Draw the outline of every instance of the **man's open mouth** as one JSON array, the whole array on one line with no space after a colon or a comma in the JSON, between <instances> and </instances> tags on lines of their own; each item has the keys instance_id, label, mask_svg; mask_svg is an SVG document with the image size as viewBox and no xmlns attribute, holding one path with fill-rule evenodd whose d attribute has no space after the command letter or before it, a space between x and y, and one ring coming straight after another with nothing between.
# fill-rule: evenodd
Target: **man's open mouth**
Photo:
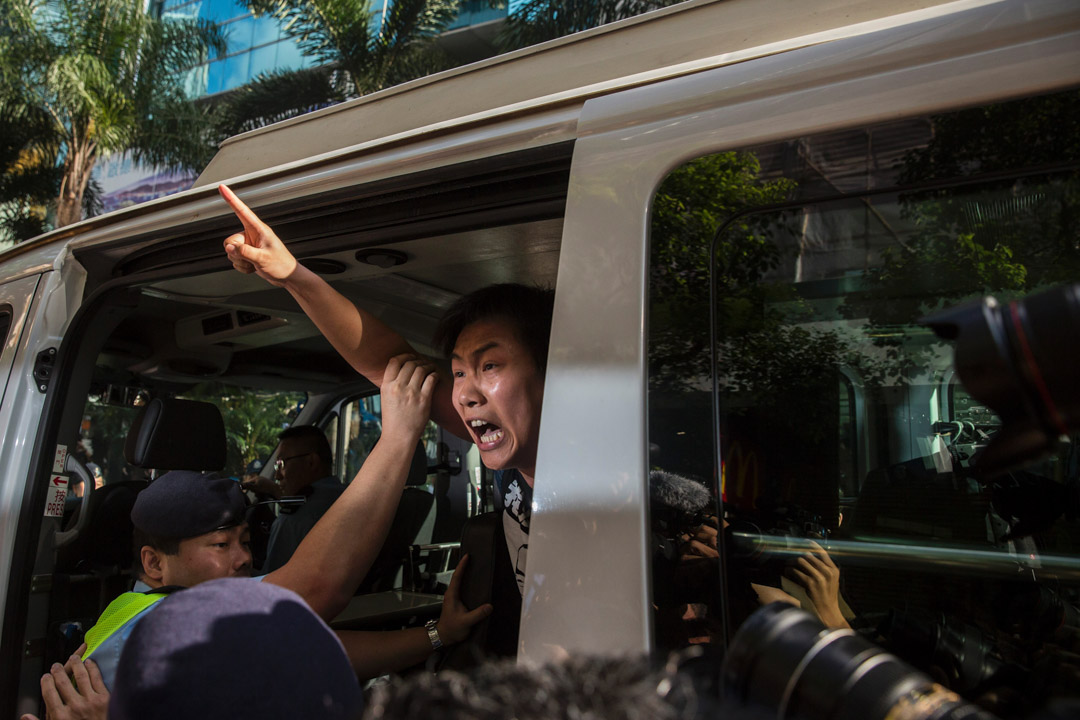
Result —
<instances>
[{"instance_id":1,"label":"man's open mouth","mask_svg":"<svg viewBox=\"0 0 1080 720\"><path fill-rule=\"evenodd\" d=\"M481 444L489 444L494 443L501 439L504 435L504 431L499 427L483 419L474 419L469 422L469 426L478 438Z\"/></svg>"}]
</instances>

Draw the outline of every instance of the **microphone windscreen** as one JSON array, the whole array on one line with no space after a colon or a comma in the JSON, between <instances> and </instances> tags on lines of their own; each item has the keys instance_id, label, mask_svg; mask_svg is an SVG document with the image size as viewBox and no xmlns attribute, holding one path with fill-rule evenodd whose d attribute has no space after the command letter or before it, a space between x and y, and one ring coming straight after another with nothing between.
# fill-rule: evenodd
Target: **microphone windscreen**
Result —
<instances>
[{"instance_id":1,"label":"microphone windscreen","mask_svg":"<svg viewBox=\"0 0 1080 720\"><path fill-rule=\"evenodd\" d=\"M711 493L705 486L698 482L670 472L653 469L650 473L650 497L655 509L657 505L690 515L698 513L708 507L712 501Z\"/></svg>"}]
</instances>

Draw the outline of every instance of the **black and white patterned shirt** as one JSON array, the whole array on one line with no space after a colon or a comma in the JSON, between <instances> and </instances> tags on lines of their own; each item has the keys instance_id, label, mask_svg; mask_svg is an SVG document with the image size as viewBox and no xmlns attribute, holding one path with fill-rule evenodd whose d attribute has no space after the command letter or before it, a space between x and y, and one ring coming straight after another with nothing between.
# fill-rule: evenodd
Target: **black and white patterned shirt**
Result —
<instances>
[{"instance_id":1,"label":"black and white patterned shirt","mask_svg":"<svg viewBox=\"0 0 1080 720\"><path fill-rule=\"evenodd\" d=\"M519 591L523 595L533 492L531 488L517 470L495 471L495 486L498 504L503 510L503 525L509 554L514 570Z\"/></svg>"}]
</instances>

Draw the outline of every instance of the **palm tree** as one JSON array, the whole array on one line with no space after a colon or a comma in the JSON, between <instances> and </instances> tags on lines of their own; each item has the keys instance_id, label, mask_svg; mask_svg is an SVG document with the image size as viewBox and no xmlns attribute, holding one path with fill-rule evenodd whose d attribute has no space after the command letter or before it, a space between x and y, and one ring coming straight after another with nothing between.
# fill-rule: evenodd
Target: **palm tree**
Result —
<instances>
[{"instance_id":1,"label":"palm tree","mask_svg":"<svg viewBox=\"0 0 1080 720\"><path fill-rule=\"evenodd\" d=\"M255 14L272 16L280 22L285 35L295 40L305 56L312 58L317 64L315 68L263 75L223 99L217 107L219 132L229 135L307 112L312 109L370 93L453 66L453 62L440 51L434 41L458 15L459 0L393 0L380 18L379 10L371 0L248 0L247 4Z\"/></svg>"},{"instance_id":2,"label":"palm tree","mask_svg":"<svg viewBox=\"0 0 1080 720\"><path fill-rule=\"evenodd\" d=\"M497 43L504 52L529 46L675 4L684 0L528 0L519 5L508 17L499 35Z\"/></svg>"},{"instance_id":3,"label":"palm tree","mask_svg":"<svg viewBox=\"0 0 1080 720\"><path fill-rule=\"evenodd\" d=\"M201 167L213 153L206 110L191 103L184 92L184 70L205 60L209 50L224 51L224 37L211 22L187 19L157 19L146 13L144 0L0 0L0 79L5 88L4 101L13 113L46 120L43 129L28 139L24 150L50 159L61 171L55 202L57 228L78 221L82 218L84 197L99 156L128 151L137 162L164 168Z\"/></svg>"},{"instance_id":4,"label":"palm tree","mask_svg":"<svg viewBox=\"0 0 1080 720\"><path fill-rule=\"evenodd\" d=\"M59 168L54 163L55 154L38 144L38 139L49 135L48 118L36 113L27 112L26 104L4 94L0 99L0 245L36 236L45 230L47 204L55 197L61 180Z\"/></svg>"}]
</instances>

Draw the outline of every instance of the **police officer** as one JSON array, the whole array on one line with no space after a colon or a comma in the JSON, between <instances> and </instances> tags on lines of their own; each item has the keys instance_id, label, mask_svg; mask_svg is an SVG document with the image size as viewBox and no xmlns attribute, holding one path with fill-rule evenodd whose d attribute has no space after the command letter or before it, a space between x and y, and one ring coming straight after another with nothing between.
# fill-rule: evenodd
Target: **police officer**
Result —
<instances>
[{"instance_id":1,"label":"police officer","mask_svg":"<svg viewBox=\"0 0 1080 720\"><path fill-rule=\"evenodd\" d=\"M206 581L226 577L251 577L250 533L245 521L246 501L238 483L229 478L220 478L189 471L171 471L157 479L138 496L131 512L137 559L142 568L141 583L131 592L123 593L111 603L85 637L87 647L82 659L92 658L100 671L106 686L110 688L123 645L140 619L173 590L194 586Z\"/></svg>"},{"instance_id":2,"label":"police officer","mask_svg":"<svg viewBox=\"0 0 1080 720\"><path fill-rule=\"evenodd\" d=\"M411 354L396 356L387 367L381 392L383 433L354 480L309 533L286 565L264 576L261 580L295 591L323 621L329 622L345 608L382 546L396 510L419 437L429 417L432 392L438 379L433 365ZM149 591L125 593L106 609L97 625L86 635L90 649L85 655L100 667L105 687L110 689L123 645L141 620L177 588L191 587L212 579L249 576L251 567L243 494L235 481L176 470L161 476L140 494L132 511L144 579ZM362 632L343 633L341 638L354 669L364 677L419 663L438 648L464 639L473 625L491 613L490 604L468 611L458 598L458 571L445 597L440 618L424 627L377 634ZM63 705L70 703L57 693L69 673L85 670L75 657L66 669L56 664L42 679L43 697Z\"/></svg>"}]
</instances>

